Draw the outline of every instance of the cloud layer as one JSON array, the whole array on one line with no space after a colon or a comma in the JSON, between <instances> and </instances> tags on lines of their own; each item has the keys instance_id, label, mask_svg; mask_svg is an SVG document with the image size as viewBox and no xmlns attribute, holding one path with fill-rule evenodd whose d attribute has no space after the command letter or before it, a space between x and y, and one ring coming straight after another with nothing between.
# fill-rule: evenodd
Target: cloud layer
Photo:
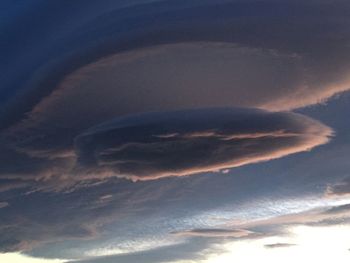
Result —
<instances>
[{"instance_id":1,"label":"cloud layer","mask_svg":"<svg viewBox=\"0 0 350 263\"><path fill-rule=\"evenodd\" d=\"M4 91L2 99L5 103L1 113L0 127L8 127L23 118L41 102L51 96L60 89L62 96L56 106L64 104L66 108L75 107L77 101L71 102L67 98L82 92L87 102L104 101L98 113L96 107L84 108L84 102L80 99L80 117L87 113L108 120L113 110L114 116L152 110L156 111L195 107L234 106L256 107L276 110L297 108L317 103L349 88L349 31L348 2L310 1L251 1L245 2L233 0L180 1L175 6L169 1L134 1L130 3L113 2L106 0L96 3L79 0L69 10L62 7L57 0L48 5L42 5L39 0L33 0L38 8L29 8L17 19L8 19L8 14L4 15L3 31L7 40L4 44L2 84ZM40 24L33 20L41 11L51 23ZM12 44L26 42L26 53L17 45ZM29 24L26 32L21 28L21 24ZM71 93L69 97L65 92Z\"/></svg>"},{"instance_id":2,"label":"cloud layer","mask_svg":"<svg viewBox=\"0 0 350 263\"><path fill-rule=\"evenodd\" d=\"M195 229L186 231L178 232L174 232L173 234L181 236L196 237L217 237L215 238L222 237L240 238L244 237L253 236L255 233L251 231L243 229L227 229L214 228L210 229Z\"/></svg>"},{"instance_id":3,"label":"cloud layer","mask_svg":"<svg viewBox=\"0 0 350 263\"><path fill-rule=\"evenodd\" d=\"M332 134L332 130L325 125L301 115L290 113L272 113L260 110L237 108L213 108L182 111L140 114L116 119L91 128L77 137L75 143L79 165L85 168L107 170L111 171L121 177L136 179L153 179L170 176L181 176L207 172L213 172L252 163L274 159L294 153L309 150L318 145L326 143Z\"/></svg>"},{"instance_id":4,"label":"cloud layer","mask_svg":"<svg viewBox=\"0 0 350 263\"><path fill-rule=\"evenodd\" d=\"M35 0L19 1L2 0L0 10L0 71L0 251L31 251L34 256L58 257L97 262L159 262L204 259L205 251L219 239L256 238L258 234L274 236L287 233L287 228L294 225L337 225L350 222L349 205L339 205L319 210L306 210L311 201L303 200L300 205L304 212L292 214L293 205L288 206L281 199L300 199L305 193L324 197L344 198L350 191L348 178L339 183L339 177L348 177L348 145L342 145L342 151L334 152L346 138L310 153L256 166L238 167L309 150L326 143L333 134L332 128L303 115L287 112L320 103L350 88L350 2L345 0L248 0L155 0L76 0L64 6L60 0ZM336 105L324 122L335 127L337 134L349 133L344 120L348 107L340 108ZM286 244L271 242L268 247L282 247ZM329 188L326 196L323 187L326 177ZM120 252L124 254L101 258L102 256ZM274 199L272 204L265 200Z\"/></svg>"}]
</instances>

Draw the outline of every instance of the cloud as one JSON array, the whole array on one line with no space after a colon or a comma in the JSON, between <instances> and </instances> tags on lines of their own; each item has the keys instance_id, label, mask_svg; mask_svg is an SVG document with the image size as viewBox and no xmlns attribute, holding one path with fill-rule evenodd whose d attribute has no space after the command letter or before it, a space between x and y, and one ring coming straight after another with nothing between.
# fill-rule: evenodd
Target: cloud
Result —
<instances>
[{"instance_id":1,"label":"cloud","mask_svg":"<svg viewBox=\"0 0 350 263\"><path fill-rule=\"evenodd\" d=\"M303 225L310 226L330 226L335 225L350 224L350 204L345 204L343 205L338 205L322 207L315 208L306 210L298 213L294 213L286 214L279 216L275 216L265 219L253 220L249 222L227 224L231 226L229 227L235 228L252 229L252 231L256 231L264 235L276 236L287 235L289 234L288 229L293 226Z\"/></svg>"},{"instance_id":2,"label":"cloud","mask_svg":"<svg viewBox=\"0 0 350 263\"><path fill-rule=\"evenodd\" d=\"M297 213L285 214L281 216L272 216L265 219L249 220L245 220L241 222L232 222L228 219L225 223L220 226L223 228L203 228L193 229L185 231L175 232L173 234L181 236L194 238L199 237L212 237L217 239L228 238L238 238L239 241L246 240L254 240L258 239L263 240L268 237L291 237L291 229L296 226L324 227L337 225L336 226L346 225L350 224L350 214L349 203L344 205L339 205L310 209ZM286 248L298 245L294 243L277 242L264 245L264 247L271 249L280 248Z\"/></svg>"},{"instance_id":3,"label":"cloud","mask_svg":"<svg viewBox=\"0 0 350 263\"><path fill-rule=\"evenodd\" d=\"M220 1L208 0L199 2L189 1L173 5L167 1L138 1L131 4L113 3L106 1L91 3L79 0L73 4L79 8L63 9L56 0L49 6L39 5L41 8L31 8L16 19L3 23L6 45L1 54L5 57L1 82L5 93L0 125L4 129L23 119L42 101L56 95L54 91L69 92L71 96L63 95L55 106L64 105L63 112L77 104L69 99L73 95L84 94L86 105L80 98L81 117L85 110L92 111L88 102L103 101L101 113L104 119L110 118L104 110L113 108L120 115L152 110L158 111L184 107L242 106L278 110L294 109L321 102L338 93L347 90L349 86L349 19L347 15L349 3L340 0L335 4L325 1L302 2L286 0L281 2L271 1ZM30 18L38 16L41 11L52 23L39 25ZM28 50L24 56L20 45L25 40ZM28 23L28 30L24 31L21 26ZM101 96L94 100L100 91Z\"/></svg>"},{"instance_id":4,"label":"cloud","mask_svg":"<svg viewBox=\"0 0 350 263\"><path fill-rule=\"evenodd\" d=\"M146 113L116 118L98 125L93 120L91 128L86 127L88 123L79 123L80 117L75 122L77 127L71 127L73 120L69 114L65 119L67 128L61 128L35 118L31 118L19 123L0 136L2 142L0 159L3 164L0 171L4 189L27 187L31 186L38 189L57 190L79 184L81 180L104 180L109 177L114 176L137 180L148 180L171 176L181 176L207 172L225 171L229 168L279 158L290 154L309 150L328 141L333 134L332 129L315 120L299 114L284 112L279 113L247 108L207 108L205 109L195 109Z\"/></svg>"},{"instance_id":5,"label":"cloud","mask_svg":"<svg viewBox=\"0 0 350 263\"><path fill-rule=\"evenodd\" d=\"M66 258L82 258L82 252L101 245L101 240L92 241L101 234L108 235L105 242L109 247L113 238L115 244L140 249L138 241L151 237L162 243L165 233L176 232L181 235L181 229L194 229L182 232L195 240L198 236L244 236L248 231L274 234L291 224L334 224L348 220L347 206L308 212L216 229L188 219L188 213L201 213L209 207L218 209L235 199L245 201L269 190L271 185L289 185L284 180L300 185L307 180L301 179L306 172L317 166L317 172L325 166L315 162L294 170L300 176L286 179L284 172L277 181L269 169L250 173L264 173L263 180L254 180L246 174L237 174L237 181L211 181L204 187L190 178L167 178L145 182L141 180L219 171L226 173L228 168L269 160L310 149L327 142L332 134L331 128L302 115L280 111L297 109L322 102L341 92L349 90L350 47L349 16L350 4L346 1L263 1L214 0L170 2L141 0L129 1L97 1L75 0L68 9L58 0L47 4L34 0L20 5L12 4L0 9L2 42L0 67L1 71L0 122L0 199L5 213L0 213L0 251L27 250L42 247L41 255L65 254ZM107 262L124 261L159 262L178 260L181 253L185 259L201 252L209 244L186 244L143 253L133 253L103 259ZM346 179L343 184L330 186L329 195L339 196L348 192ZM110 178L116 176L139 181L135 183L122 179ZM72 257L68 256L73 247L78 247ZM176 180L179 187L170 186ZM246 107L251 109L230 108Z\"/></svg>"},{"instance_id":6,"label":"cloud","mask_svg":"<svg viewBox=\"0 0 350 263\"><path fill-rule=\"evenodd\" d=\"M250 236L256 233L253 232L248 230L242 229L226 229L214 228L206 229L202 228L204 229L194 229L186 231L174 232L173 233L173 234L181 236L198 237L225 237L240 238Z\"/></svg>"},{"instance_id":7,"label":"cloud","mask_svg":"<svg viewBox=\"0 0 350 263\"><path fill-rule=\"evenodd\" d=\"M69 263L110 263L119 262L132 263L136 262L153 263L157 263L172 262L181 260L200 261L207 259L207 253L209 254L213 253L213 254L222 252L223 253L227 251L223 246L220 246L220 242L214 243L211 239L210 241L202 239L195 242L185 242L178 244L166 246L161 247L139 252L129 253L125 253L117 255L104 256L96 257L75 261L69 261Z\"/></svg>"},{"instance_id":8,"label":"cloud","mask_svg":"<svg viewBox=\"0 0 350 263\"><path fill-rule=\"evenodd\" d=\"M283 4L268 0L262 7L259 1L240 2L208 0L199 4L194 2L180 3L175 7L167 1L139 1L127 4L104 2L98 4L76 1L80 15L73 15L74 11L62 9L58 3L31 10L20 18L31 24L31 17L38 17L37 12L44 12L54 23L42 27L35 25L26 33L12 35L13 31L21 31L19 22L10 25L6 32L8 39L17 42L20 35L27 43L28 57L17 55L22 53L11 44L5 55L12 54L14 63L6 66L7 71L2 82L7 94L3 104L0 125L3 129L0 138L5 146L0 161L7 164L10 155L14 156L17 168L9 164L4 166L0 172L0 178L17 178L31 180L40 178L69 177L76 158L73 148L74 138L87 129L106 121L126 115L152 111L160 112L183 109L225 106L254 107L277 111L294 109L321 102L334 95L348 89L349 48L347 44L349 19L343 11L349 7L347 3L340 3L330 10L327 3L312 2L307 4L287 1ZM174 171L155 167L155 177L197 172L210 171L220 164L215 162L204 169L190 166ZM104 176L109 176L111 165L114 169L121 168L109 163L105 165ZM260 157L256 156L240 163L259 161ZM133 179L146 178L138 170L136 178L131 171ZM271 10L278 10L279 24ZM240 161L236 159L234 163L223 166L238 166ZM266 159L275 157L269 152ZM319 13L323 14L321 26ZM196 138L180 138L188 141ZM304 149L295 149L295 153Z\"/></svg>"},{"instance_id":9,"label":"cloud","mask_svg":"<svg viewBox=\"0 0 350 263\"><path fill-rule=\"evenodd\" d=\"M7 207L8 205L9 207L9 203L7 202L0 202L0 209L3 208Z\"/></svg>"},{"instance_id":10,"label":"cloud","mask_svg":"<svg viewBox=\"0 0 350 263\"><path fill-rule=\"evenodd\" d=\"M1 233L0 240L0 251L4 253L18 251L29 252L35 248L43 246L48 243L54 244L55 242L71 240L77 240L80 242L87 241L97 237L99 227L111 220L111 213L105 210L109 202L104 202L107 198L103 188L99 185L95 185L93 193L87 186L80 188L76 186L75 191L71 192L59 193L43 191L34 191L29 194L25 190L15 194L6 196L11 200L11 205L6 206L6 213L0 213L0 229ZM101 202L100 194L103 197ZM113 216L115 221L115 212ZM88 195L86 191L90 191Z\"/></svg>"},{"instance_id":11,"label":"cloud","mask_svg":"<svg viewBox=\"0 0 350 263\"><path fill-rule=\"evenodd\" d=\"M341 216L345 215L346 216L350 211L350 204L346 204L342 205L336 206L330 208L323 212L325 213L322 214L328 215L339 216L339 215Z\"/></svg>"},{"instance_id":12,"label":"cloud","mask_svg":"<svg viewBox=\"0 0 350 263\"><path fill-rule=\"evenodd\" d=\"M213 109L206 109L142 114L120 118L91 128L79 135L75 140L75 145L80 167L91 169L95 174L99 169L103 172L110 171L118 176L138 180L145 180L171 176L181 176L207 172L214 172L220 170L277 158L299 152L309 150L316 146L326 143L332 134L332 130L319 122L310 119L304 116L292 113L272 113L260 110L233 108L217 108Z\"/></svg>"},{"instance_id":13,"label":"cloud","mask_svg":"<svg viewBox=\"0 0 350 263\"><path fill-rule=\"evenodd\" d=\"M179 195L183 189L183 184L172 180L174 178L134 183L128 180L115 178L110 178L104 181L97 180L93 183L88 181L82 181L70 188L66 188L62 191L46 190L40 191L40 184L37 189L30 192L26 189L5 193L6 201L12 205L5 207L4 213L0 213L0 252L7 252L22 251L37 257L79 259L91 256L93 251L104 251L120 250L127 253L150 249L170 243L166 238L169 237L168 228L171 224L176 230L181 226L177 225L183 220L182 215L177 213L177 209L169 200ZM165 216L171 214L174 220L159 220ZM70 245L74 243L74 250ZM114 234L117 228L118 234Z\"/></svg>"},{"instance_id":14,"label":"cloud","mask_svg":"<svg viewBox=\"0 0 350 263\"><path fill-rule=\"evenodd\" d=\"M5 180L0 180L0 192L4 192L15 189L24 188L29 186L32 184L28 181L19 180L13 179L15 180L7 179L3 179Z\"/></svg>"},{"instance_id":15,"label":"cloud","mask_svg":"<svg viewBox=\"0 0 350 263\"><path fill-rule=\"evenodd\" d=\"M350 194L350 177L346 178L341 182L331 186L328 186L326 193L327 196L332 197L336 197L345 196Z\"/></svg>"},{"instance_id":16,"label":"cloud","mask_svg":"<svg viewBox=\"0 0 350 263\"><path fill-rule=\"evenodd\" d=\"M314 63L328 63L304 51L298 52L293 46L288 50L251 44L245 45L241 43L237 42L203 41L194 41L157 45L115 54L83 67L61 81L57 87L57 93L48 98L56 107L64 103L59 96L82 96L83 90L89 90L89 96L85 98L91 107L98 102L93 99L97 96L104 101L104 107L114 110L116 114L128 114L137 112L167 110L179 108L227 106L254 107L277 111L294 109L322 102L336 94L348 90L350 80L346 74L333 76L334 72L330 72ZM71 105L81 111L89 110L82 105ZM142 93L148 94L141 101L137 95ZM130 105L124 105L128 101Z\"/></svg>"},{"instance_id":17,"label":"cloud","mask_svg":"<svg viewBox=\"0 0 350 263\"><path fill-rule=\"evenodd\" d=\"M268 244L264 245L264 247L273 249L274 248L285 248L293 246L297 245L296 244L284 243L275 243L273 244Z\"/></svg>"}]
</instances>

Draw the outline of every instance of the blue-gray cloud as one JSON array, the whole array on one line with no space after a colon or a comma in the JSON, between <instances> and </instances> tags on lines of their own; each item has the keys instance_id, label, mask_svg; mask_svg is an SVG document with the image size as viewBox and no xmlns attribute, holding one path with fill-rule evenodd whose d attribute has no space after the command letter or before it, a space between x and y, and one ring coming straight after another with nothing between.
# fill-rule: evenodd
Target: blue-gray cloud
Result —
<instances>
[{"instance_id":1,"label":"blue-gray cloud","mask_svg":"<svg viewBox=\"0 0 350 263\"><path fill-rule=\"evenodd\" d=\"M2 189L20 188L28 185L28 181L32 181L32 185L46 184L48 189L64 187L81 180L100 179L115 176L138 180L147 180L170 176L181 176L207 172L214 172L253 163L274 159L294 153L305 151L328 142L333 133L332 129L315 120L299 114L284 112L270 112L256 109L238 108L208 108L200 109L146 113L117 118L92 127L84 131L83 127L67 131L39 122L39 126L32 127L30 122L24 122L3 134L0 158L3 164L0 170L0 177L5 184ZM68 115L66 119L68 124L73 121ZM68 145L61 141L63 136Z\"/></svg>"},{"instance_id":2,"label":"blue-gray cloud","mask_svg":"<svg viewBox=\"0 0 350 263\"><path fill-rule=\"evenodd\" d=\"M340 153L331 148L289 158L289 162L280 161L277 170L267 165L236 168L235 176L207 175L133 182L111 176L146 180L175 175L183 175L218 170L275 158L310 149L328 141L332 129L307 117L292 113L274 113L251 109L227 109L231 107L259 108L276 111L296 109L321 102L349 88L350 35L349 2L341 0L282 1L196 0L192 1L104 0L97 1L77 0L63 6L62 1L30 0L23 2L5 0L0 3L0 31L1 39L0 84L0 248L2 252L24 250L36 256L59 257L82 259L86 251L111 246L129 251L122 255L92 258L89 262L163 262L181 259L202 259L204 250L221 237L236 235L239 227L221 228L213 218L231 216L224 212L242 212L249 222L250 214L241 205L266 198L285 198L289 195L300 196L302 191L313 194L322 177L334 174L328 194L339 197L349 192L348 179L337 185L338 173L348 171L346 162L338 156L347 156L348 150L346 144ZM315 211L262 222L249 231L272 235L282 233L286 226L296 224L325 225L349 222L348 204L320 212ZM191 242L158 248L174 237L187 239ZM332 111L330 123L339 122L346 110ZM142 243L152 239L159 242L143 251ZM173 111L194 108L203 110ZM209 108L224 106L226 110ZM203 214L213 210L209 218ZM221 207L232 203L234 207ZM208 242L204 236L212 236Z\"/></svg>"},{"instance_id":3,"label":"blue-gray cloud","mask_svg":"<svg viewBox=\"0 0 350 263\"><path fill-rule=\"evenodd\" d=\"M232 108L217 108L157 113L148 113L124 117L93 127L79 135L75 141L80 167L89 168L95 173L100 169L104 172L111 172L121 177L136 179L153 179L170 176L181 176L207 172L212 172L256 162L270 160L294 153L309 150L318 145L326 143L332 134L331 129L316 121L301 115L290 113L272 113L260 110Z\"/></svg>"},{"instance_id":4,"label":"blue-gray cloud","mask_svg":"<svg viewBox=\"0 0 350 263\"><path fill-rule=\"evenodd\" d=\"M239 106L248 106L278 109L289 109L317 103L337 93L348 89L349 20L348 16L349 4L345 1L330 2L326 1L263 1L240 2L235 0L215 1L181 1L174 4L169 1L135 1L131 3L113 2L106 0L95 3L91 1L76 1L67 8L58 0L45 4L38 0L34 0L27 7L5 4L4 10L11 10L21 15L11 16L4 11L2 30L5 39L1 67L3 71L1 82L4 92L3 100L7 106L2 108L0 127L8 127L24 117L40 102L62 86L80 90L81 83L90 82L96 91L101 89L101 82L118 93L101 98L110 109L113 105L107 100L113 96L115 109L119 114L153 110L173 109L178 107ZM83 80L76 82L67 76L74 72L75 77L81 73L76 70L94 62L97 72L100 68L108 78L80 76ZM117 68L100 58L123 53L127 61L118 56L111 60L119 64ZM155 55L154 51L160 50L163 55ZM101 118L109 119L106 112ZM109 70L102 67L108 63ZM43 17L33 21L32 17ZM26 30L22 28L23 23L27 25ZM148 96L138 97L145 92ZM185 99L190 94L191 100ZM158 97L153 95L161 93Z\"/></svg>"},{"instance_id":5,"label":"blue-gray cloud","mask_svg":"<svg viewBox=\"0 0 350 263\"><path fill-rule=\"evenodd\" d=\"M9 204L8 202L0 202L0 209L3 208L7 207Z\"/></svg>"},{"instance_id":6,"label":"blue-gray cloud","mask_svg":"<svg viewBox=\"0 0 350 263\"><path fill-rule=\"evenodd\" d=\"M329 186L326 192L326 195L335 197L338 196L342 196L349 195L350 193L350 177L348 177L346 178L340 182L337 183Z\"/></svg>"}]
</instances>

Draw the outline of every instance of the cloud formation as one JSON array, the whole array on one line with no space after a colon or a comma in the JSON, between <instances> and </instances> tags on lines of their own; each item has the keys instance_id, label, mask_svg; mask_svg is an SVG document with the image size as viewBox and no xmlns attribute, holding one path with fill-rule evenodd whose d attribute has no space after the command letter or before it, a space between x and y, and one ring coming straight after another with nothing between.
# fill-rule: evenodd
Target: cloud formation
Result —
<instances>
[{"instance_id":1,"label":"cloud formation","mask_svg":"<svg viewBox=\"0 0 350 263\"><path fill-rule=\"evenodd\" d=\"M207 179L205 175L185 178L169 178L151 181L147 180L221 171L227 173L233 167L265 161L308 150L328 142L332 129L315 120L299 114L285 112L322 102L350 88L350 34L349 1L309 0L265 0L226 0L176 1L123 0L73 1L68 8L59 0L29 0L20 4L3 0L0 9L0 31L2 38L0 54L0 93L0 251L28 250L43 246L38 256L64 254L68 258L82 259L82 252L100 245L100 239L93 243L92 239L103 233L108 247L114 239L117 248L132 248L140 252L143 240L157 239L154 246L169 237L204 240L197 237L251 237L248 231L275 234L286 226L297 224L318 225L338 224L349 221L348 204L326 210L287 215L230 227L211 228L212 220L205 217L193 223L189 218L188 211L199 214L237 200L236 204L272 196L271 185L297 185L294 195L298 196L306 181L306 171L318 175L320 170L335 170L327 163L328 155L321 160L305 162L301 168L294 163L290 178L282 172L278 179L270 169L237 173L236 180L219 182L217 177L204 186L198 182ZM146 260L144 254L138 252L104 259L107 263L119 260L126 262L161 262L180 259L173 247L150 251ZM209 245L195 243L192 248L183 243L178 248L185 260ZM343 183L330 186L327 195L341 197L350 192L347 178ZM179 234L161 239L162 235L172 232ZM73 244L77 248L74 256L69 255ZM248 173L263 175L261 181ZM172 187L168 182L177 183L177 187ZM102 262L99 257L91 261ZM125 178L139 181L134 183Z\"/></svg>"},{"instance_id":2,"label":"cloud formation","mask_svg":"<svg viewBox=\"0 0 350 263\"><path fill-rule=\"evenodd\" d=\"M181 236L196 237L216 237L214 238L223 237L239 238L246 237L256 234L253 232L248 230L242 229L228 229L212 228L210 229L194 229L186 231L177 232L173 232L173 234Z\"/></svg>"},{"instance_id":3,"label":"cloud formation","mask_svg":"<svg viewBox=\"0 0 350 263\"><path fill-rule=\"evenodd\" d=\"M296 108L320 102L341 91L348 90L349 48L349 19L347 15L349 3L340 0L335 4L325 1L267 1L263 3L256 1L243 2L234 0L216 1L211 0L181 2L174 6L168 1L140 1L124 4L107 0L95 3L78 0L74 4L75 8L69 9L61 8L59 0L38 9L28 9L18 21L4 21L3 25L6 38L3 63L4 73L1 80L5 91L2 99L6 102L1 115L1 127L7 127L22 118L41 101L51 95L53 91L66 87L80 93L81 87L87 85L90 95L90 90L119 90L102 97L108 107L113 106L107 99L113 98L120 114L154 110L169 110L175 107L244 106L278 110ZM45 13L52 23L39 25L29 18L38 16L40 12ZM26 40L27 53L23 54L19 45L12 45ZM24 32L20 25L28 23L28 30ZM81 74L87 65L91 74ZM144 92L148 95L140 101L138 96ZM190 92L192 100L184 99ZM9 89L19 91L14 94ZM319 20L322 13L322 24Z\"/></svg>"},{"instance_id":4,"label":"cloud formation","mask_svg":"<svg viewBox=\"0 0 350 263\"><path fill-rule=\"evenodd\" d=\"M328 187L326 193L327 196L334 197L345 196L350 194L350 177L346 178L341 182Z\"/></svg>"},{"instance_id":5,"label":"cloud formation","mask_svg":"<svg viewBox=\"0 0 350 263\"><path fill-rule=\"evenodd\" d=\"M296 244L284 243L275 243L273 244L269 244L263 245L267 248L285 248L293 246L297 245Z\"/></svg>"},{"instance_id":6,"label":"cloud formation","mask_svg":"<svg viewBox=\"0 0 350 263\"><path fill-rule=\"evenodd\" d=\"M94 170L100 169L114 172L117 176L135 179L147 180L170 176L181 176L207 172L214 172L220 170L277 158L294 153L309 150L316 146L326 143L332 134L332 130L325 125L301 115L290 113L272 113L260 110L237 108L217 108L155 113L148 113L124 117L93 127L79 135L75 141L75 145L80 166Z\"/></svg>"},{"instance_id":7,"label":"cloud formation","mask_svg":"<svg viewBox=\"0 0 350 263\"><path fill-rule=\"evenodd\" d=\"M8 179L17 178L31 180L35 177L50 178L68 174L74 167L76 157L73 148L73 139L87 129L117 117L151 111L161 112L181 109L226 106L254 107L277 111L294 109L321 102L338 93L348 89L349 38L348 31L349 19L345 12L350 6L342 1L330 8L327 2L296 3L288 0L281 3L267 1L263 6L259 1L221 1L181 2L175 6L167 1L138 1L131 3L112 3L106 0L97 4L78 0L73 6L79 6L78 11L64 9L55 1L49 6L41 6L40 10L53 20L51 24L31 27L29 31L13 35L14 31L21 31L19 26L22 22L31 23L31 17L37 17L37 9L29 9L14 25L12 20L3 24L8 41L16 41L24 36L29 53L25 55L8 43L4 58L12 54L13 63L7 64L2 81L6 94L0 120L2 146L0 160L4 165L0 170L0 177ZM237 156L233 164L228 160L214 161L203 165L179 162L185 166L173 169L154 167L155 177L209 171L262 160L259 156L249 157ZM146 164L140 165L138 171L128 171L126 163L117 165L111 163L112 156L104 153L100 161L104 167L135 178L145 178L141 170L154 173ZM200 141L204 138L186 138L179 136L178 141ZM15 161L17 169L8 164L9 156ZM275 151L276 157L290 153ZM265 159L273 158L271 149ZM211 141L223 141L213 135ZM160 142L176 138L158 138ZM319 17L319 13L323 13L322 26ZM300 148L290 152L296 152L305 150Z\"/></svg>"},{"instance_id":8,"label":"cloud formation","mask_svg":"<svg viewBox=\"0 0 350 263\"><path fill-rule=\"evenodd\" d=\"M0 209L3 208L7 207L9 204L8 202L0 202Z\"/></svg>"}]
</instances>

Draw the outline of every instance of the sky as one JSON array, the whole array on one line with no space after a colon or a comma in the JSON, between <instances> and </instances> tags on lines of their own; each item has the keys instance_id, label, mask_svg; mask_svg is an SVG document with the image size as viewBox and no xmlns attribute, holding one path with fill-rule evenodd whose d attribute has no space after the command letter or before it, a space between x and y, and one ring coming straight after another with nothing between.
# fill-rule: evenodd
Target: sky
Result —
<instances>
[{"instance_id":1,"label":"sky","mask_svg":"<svg viewBox=\"0 0 350 263\"><path fill-rule=\"evenodd\" d=\"M345 0L185 0L111 0L89 1L2 0L0 7L0 261L31 263L102 263L117 262L170 263L275 262L350 262L350 144L348 115L350 108L350 2Z\"/></svg>"}]
</instances>

